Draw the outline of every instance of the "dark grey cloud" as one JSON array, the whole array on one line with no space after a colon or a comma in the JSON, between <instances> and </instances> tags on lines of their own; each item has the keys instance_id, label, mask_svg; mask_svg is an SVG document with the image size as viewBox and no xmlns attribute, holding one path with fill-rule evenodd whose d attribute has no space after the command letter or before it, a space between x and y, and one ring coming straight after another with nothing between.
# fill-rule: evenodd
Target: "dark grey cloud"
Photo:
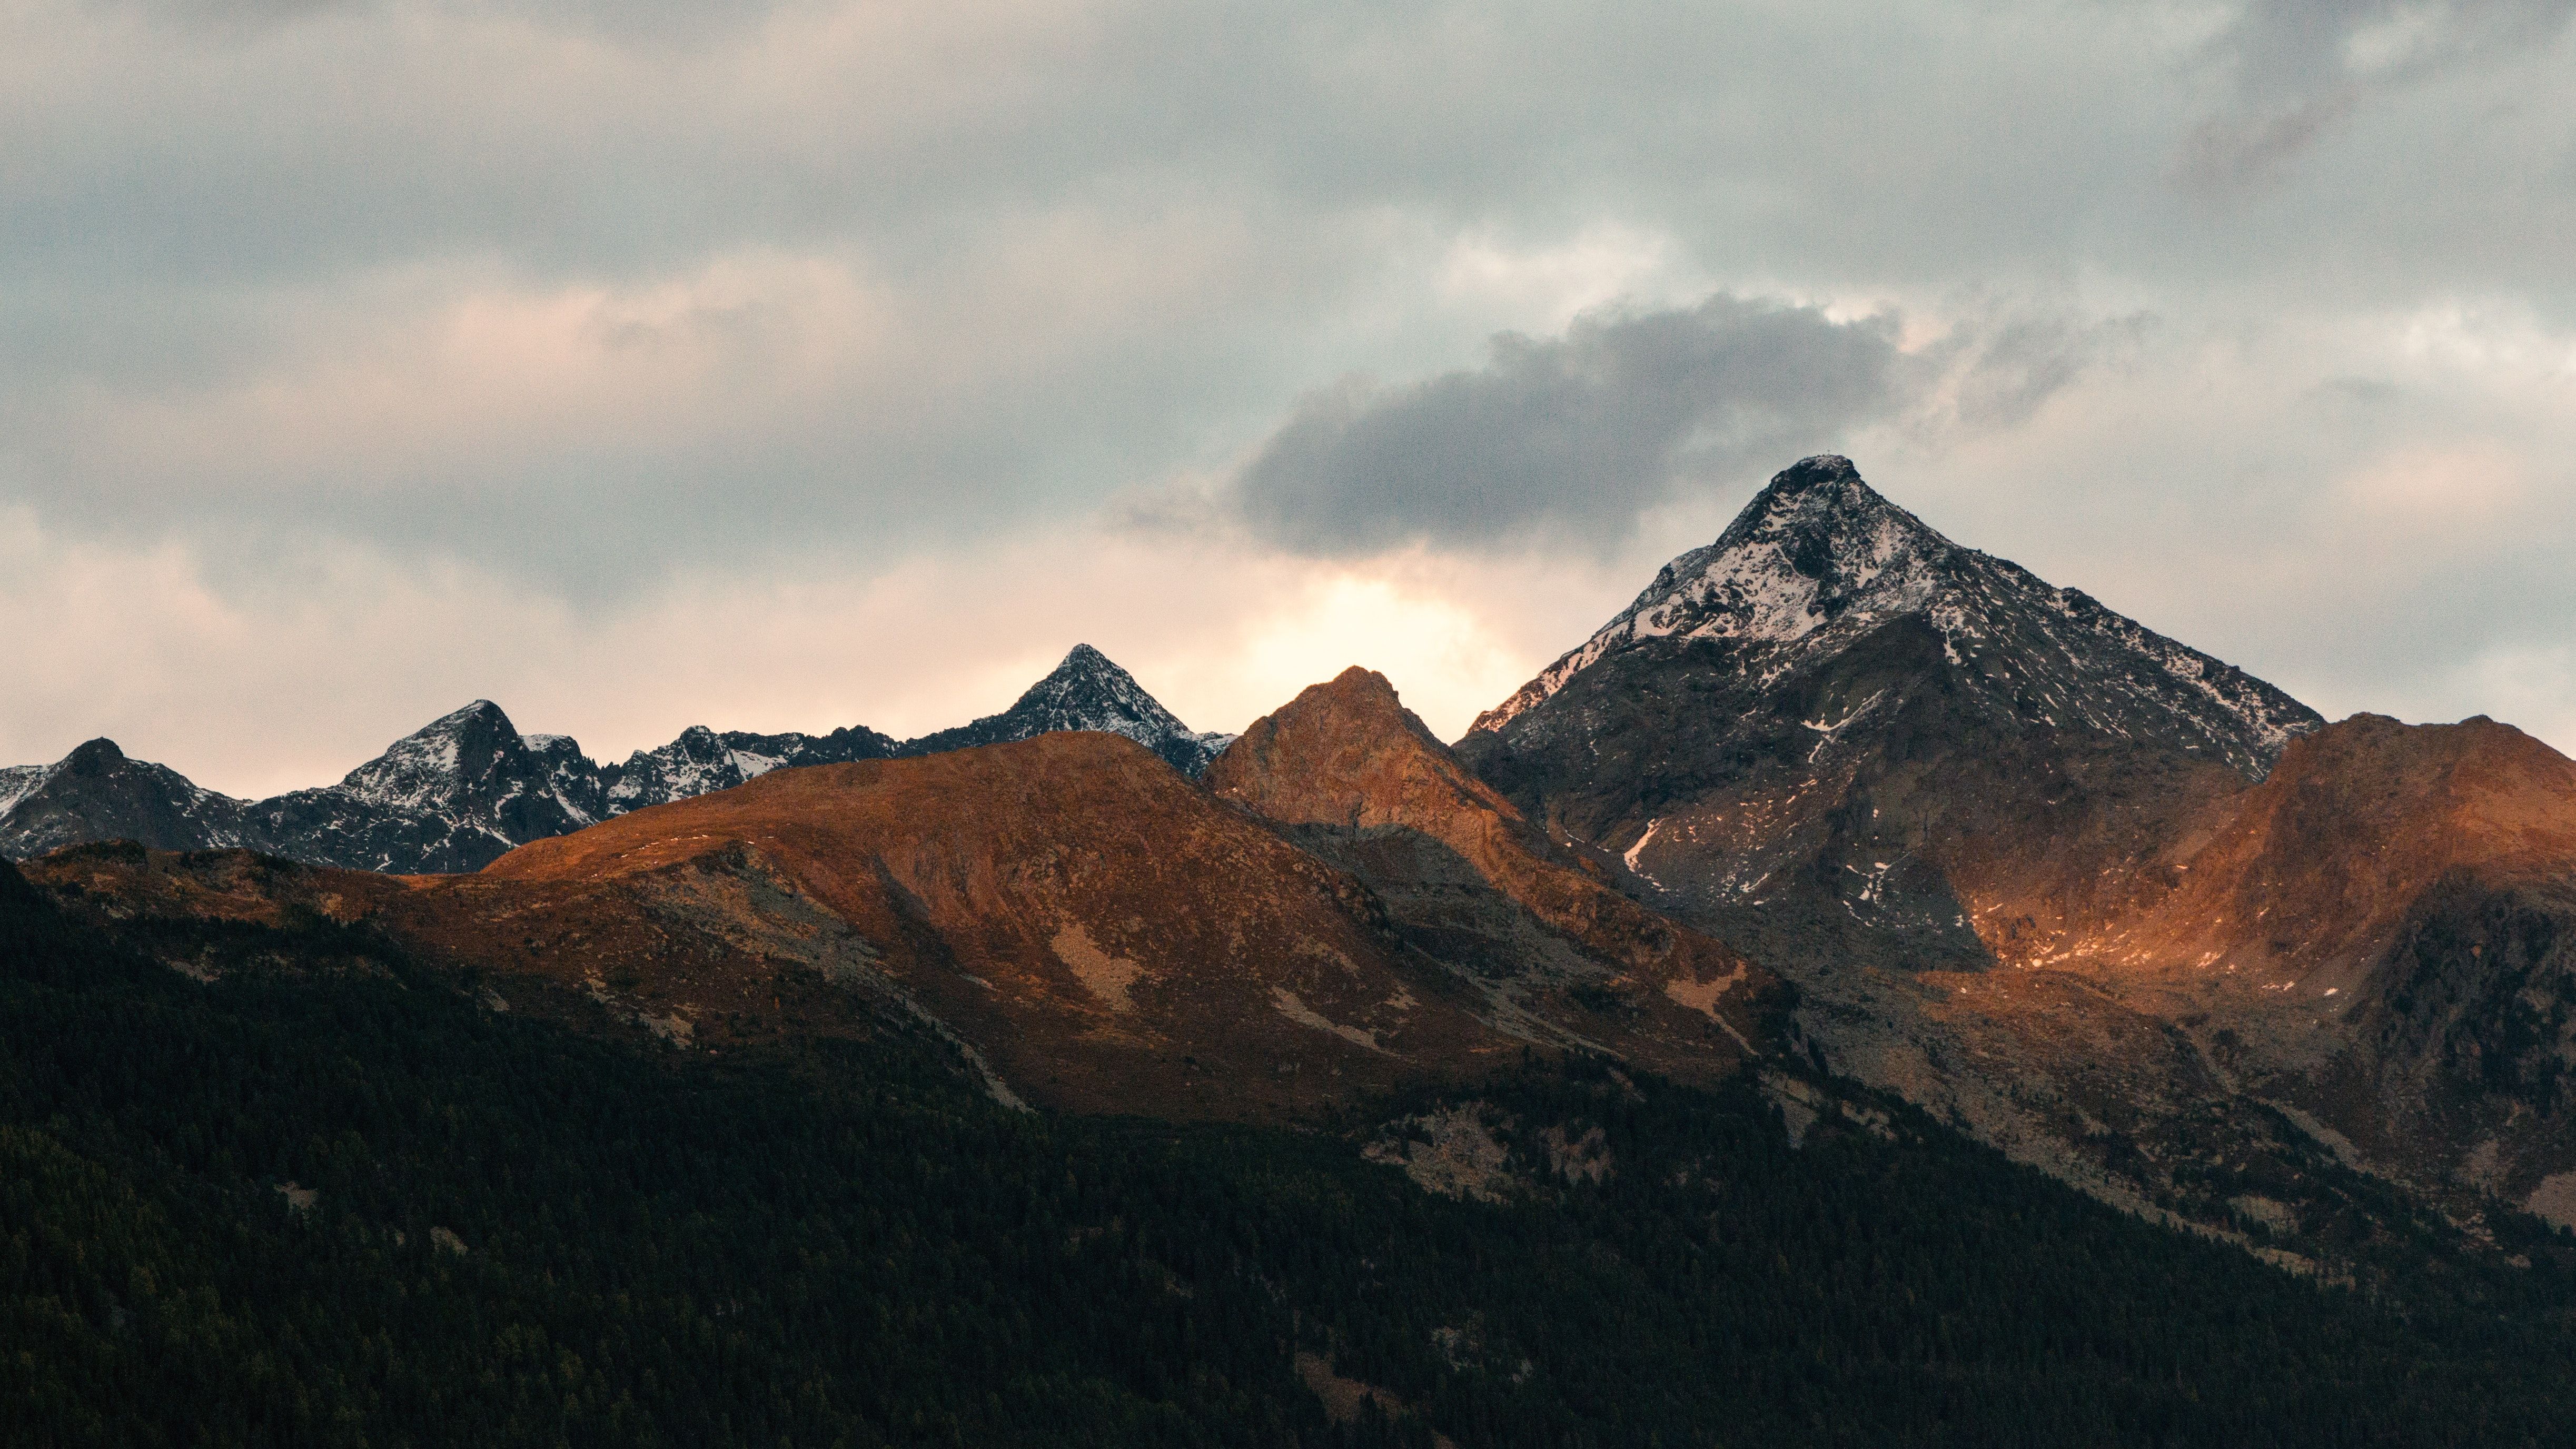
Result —
<instances>
[{"instance_id":1,"label":"dark grey cloud","mask_svg":"<svg viewBox=\"0 0 2576 1449\"><path fill-rule=\"evenodd\" d=\"M1261 533L1294 547L1327 551L1373 549L1419 537L1467 543L1493 542L1543 529L1600 542L1616 538L1685 479L1727 472L1788 454L1820 452L1901 405L1905 391L1893 317L1837 322L1815 308L1719 294L1690 310L1610 313L1579 318L1561 338L1498 335L1486 366L1392 387L1354 380L1308 399L1235 479L1233 505Z\"/></svg>"},{"instance_id":2,"label":"dark grey cloud","mask_svg":"<svg viewBox=\"0 0 2576 1449\"><path fill-rule=\"evenodd\" d=\"M1901 318L1887 311L1839 321L1818 308L1719 292L1690 309L1613 309L1580 317L1559 337L1496 336L1485 365L1393 385L1356 377L1309 397L1234 476L1215 504L1275 543L1319 553L1367 552L1418 540L1476 547L1539 535L1609 548L1627 538L1642 515L1686 491L1768 472L1797 457L1838 449L1865 430L1891 422L1916 439L1958 438L2020 427L2094 369L2132 356L2155 325L2148 314L2103 318L1999 299L1962 304L1947 331L1900 348ZM1137 522L1190 527L1194 501L1158 498L1139 506Z\"/></svg>"}]
</instances>

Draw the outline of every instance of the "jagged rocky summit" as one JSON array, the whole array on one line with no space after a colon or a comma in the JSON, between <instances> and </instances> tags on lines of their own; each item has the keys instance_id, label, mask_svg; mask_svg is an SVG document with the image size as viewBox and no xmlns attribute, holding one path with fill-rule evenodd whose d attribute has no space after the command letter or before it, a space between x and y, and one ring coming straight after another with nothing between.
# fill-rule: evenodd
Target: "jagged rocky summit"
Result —
<instances>
[{"instance_id":1,"label":"jagged rocky summit","mask_svg":"<svg viewBox=\"0 0 2576 1449\"><path fill-rule=\"evenodd\" d=\"M1992 714L2021 723L2155 738L2259 777L2293 736L2323 723L2316 713L2269 684L2114 613L2080 590L2052 587L2015 563L1954 544L1870 488L1847 457L1824 455L1803 460L1777 475L1714 543L1671 560L1627 609L1474 725L1475 732L1501 731L1603 661L1632 651L1718 640L1736 647L1742 671L1768 684L1782 681L1890 626L1911 621L1937 640L1958 684Z\"/></svg>"},{"instance_id":2,"label":"jagged rocky summit","mask_svg":"<svg viewBox=\"0 0 2576 1449\"><path fill-rule=\"evenodd\" d=\"M906 757L1031 738L1044 733L1067 730L1091 730L1117 734L1137 741L1195 780L1235 737L1191 731L1119 666L1088 644L1075 646L1057 668L1033 685L1005 712L906 742L896 753Z\"/></svg>"},{"instance_id":3,"label":"jagged rocky summit","mask_svg":"<svg viewBox=\"0 0 2576 1449\"><path fill-rule=\"evenodd\" d=\"M1844 955L1897 942L1910 958L1984 959L1963 895L2006 876L2046 890L2091 888L2065 877L2063 838L2131 833L2143 818L2260 777L2290 739L2323 721L2282 691L2000 559L1956 545L1874 491L1846 458L1810 457L1775 476L1715 543L1672 561L1628 609L1481 719L1457 748L1483 777L1564 840L1592 850L1652 899L1733 939L1785 934L1781 949Z\"/></svg>"},{"instance_id":4,"label":"jagged rocky summit","mask_svg":"<svg viewBox=\"0 0 2576 1449\"><path fill-rule=\"evenodd\" d=\"M499 706L480 699L406 736L335 784L249 803L205 790L167 767L128 759L111 740L92 740L55 765L0 768L0 858L31 858L71 844L128 838L159 849L250 848L314 864L400 874L474 871L520 845L565 834L634 810L730 788L779 768L917 755L1065 730L1100 730L1134 739L1194 779L1231 737L1191 732L1100 651L1082 644L1005 713L906 743L858 725L823 734L719 732L694 725L665 747L632 753L623 763L596 764L568 736L520 733Z\"/></svg>"}]
</instances>

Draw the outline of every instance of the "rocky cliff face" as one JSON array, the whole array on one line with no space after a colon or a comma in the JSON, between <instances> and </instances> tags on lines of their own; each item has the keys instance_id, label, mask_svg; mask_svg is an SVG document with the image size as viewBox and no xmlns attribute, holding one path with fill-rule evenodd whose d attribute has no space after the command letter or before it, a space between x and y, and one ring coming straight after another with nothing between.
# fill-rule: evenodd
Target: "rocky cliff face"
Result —
<instances>
[{"instance_id":1,"label":"rocky cliff face","mask_svg":"<svg viewBox=\"0 0 2576 1449\"><path fill-rule=\"evenodd\" d=\"M2576 1104L2567 1091L2576 1046L2576 764L2516 730L2485 720L2416 728L2365 714L2296 741L2266 781L2229 799L2200 832L2175 840L2128 897L2065 930L2025 938L2020 965L2077 975L2186 1029L2242 1090L2294 1106L2336 1129L2372 1161L2401 1176L2477 1187L2576 1221Z\"/></svg>"},{"instance_id":2,"label":"rocky cliff face","mask_svg":"<svg viewBox=\"0 0 2576 1449\"><path fill-rule=\"evenodd\" d=\"M1781 473L1715 543L1669 564L1632 607L1478 723L1458 747L1461 757L1559 839L1590 851L1643 897L1737 941L1768 944L1773 953L1972 966L1991 958L1968 899L2011 881L2039 900L2060 901L2097 888L2069 868L2069 842L2123 858L2150 847L2202 801L2240 788L2318 717L2275 689L2001 561L1955 546L1875 493L1842 458L1816 458Z\"/></svg>"},{"instance_id":3,"label":"rocky cliff face","mask_svg":"<svg viewBox=\"0 0 2576 1449\"><path fill-rule=\"evenodd\" d=\"M636 751L625 763L596 771L604 804L600 817L730 788L778 768L888 758L897 753L897 741L865 727L846 727L822 736L713 731L693 725L670 744L651 751Z\"/></svg>"},{"instance_id":4,"label":"rocky cliff face","mask_svg":"<svg viewBox=\"0 0 2576 1449\"><path fill-rule=\"evenodd\" d=\"M1414 945L1479 982L1498 1011L1529 1014L1578 1039L1681 1076L1732 1070L1766 1032L1763 1003L1772 979L1729 948L1632 902L1604 883L1598 870L1549 844L1512 805L1470 774L1400 701L1384 677L1355 667L1251 725L1207 771L1209 790L1284 829L1289 838L1366 881Z\"/></svg>"},{"instance_id":5,"label":"rocky cliff face","mask_svg":"<svg viewBox=\"0 0 2576 1449\"><path fill-rule=\"evenodd\" d=\"M479 868L524 841L579 828L597 819L595 793L557 750L533 751L501 710L488 701L477 701L403 738L332 787L294 792L245 807L265 848L298 859L350 868L408 873L465 871Z\"/></svg>"},{"instance_id":6,"label":"rocky cliff face","mask_svg":"<svg viewBox=\"0 0 2576 1449\"><path fill-rule=\"evenodd\" d=\"M2021 1156L2119 1201L2234 1232L2262 1214L2307 1223L2370 1217L2317 1163L2361 1164L2414 1184L2473 1219L2478 1191L2576 1210L2576 1156L2555 1094L2576 1047L2565 1025L2566 903L2576 880L2576 798L2553 751L2486 722L2427 730L2366 718L2331 727L2275 689L2001 561L1955 546L1870 490L1845 461L1826 457L1786 470L1712 546L1678 558L1620 617L1481 720L1457 750L1485 782L1639 898L1745 950L1801 988L1800 1026L1839 1068L1912 1096Z\"/></svg>"}]
</instances>

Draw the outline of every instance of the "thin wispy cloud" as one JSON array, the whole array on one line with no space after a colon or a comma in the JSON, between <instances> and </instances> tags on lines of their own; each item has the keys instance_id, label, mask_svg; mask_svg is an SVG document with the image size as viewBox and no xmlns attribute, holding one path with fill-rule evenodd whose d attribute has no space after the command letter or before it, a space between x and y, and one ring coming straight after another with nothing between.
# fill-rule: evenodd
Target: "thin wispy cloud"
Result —
<instances>
[{"instance_id":1,"label":"thin wispy cloud","mask_svg":"<svg viewBox=\"0 0 2576 1449\"><path fill-rule=\"evenodd\" d=\"M2244 6L2212 43L2207 61L2226 78L2227 99L2194 127L2176 155L2175 177L2189 189L2221 194L2278 185L2305 154L2342 128L2365 106L2458 69L2484 65L2500 57L2546 51L2563 36L2576 12L2576 0L2258 0Z\"/></svg>"}]
</instances>

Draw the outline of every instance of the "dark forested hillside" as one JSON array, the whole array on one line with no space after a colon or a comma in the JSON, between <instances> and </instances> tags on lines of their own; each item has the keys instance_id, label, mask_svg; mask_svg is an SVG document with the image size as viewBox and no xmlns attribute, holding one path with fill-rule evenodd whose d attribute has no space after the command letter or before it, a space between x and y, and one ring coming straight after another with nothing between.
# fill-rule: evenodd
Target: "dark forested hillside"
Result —
<instances>
[{"instance_id":1,"label":"dark forested hillside","mask_svg":"<svg viewBox=\"0 0 2576 1449\"><path fill-rule=\"evenodd\" d=\"M1024 1115L991 1104L934 1044L890 1027L877 1041L743 1060L634 1052L494 1011L366 935L319 920L282 930L195 924L182 957L235 963L211 984L148 963L132 939L73 931L10 869L0 877L0 1438L23 1444L1326 1445L2021 1444L2512 1444L2557 1442L2576 1403L2576 1278L2557 1239L2515 1243L2529 1269L2429 1247L2372 1292L2314 1286L2226 1247L2138 1224L1900 1111L1877 1131L1827 1116L1796 1145L1752 1086L1703 1093L1587 1067L1533 1067L1474 1103L1518 1169L1498 1202L1439 1198L1358 1151L1381 1130L1356 1120L1308 1132ZM1426 1117L1440 1101L1388 1102L1370 1122ZM1340 1424L1309 1386L1331 1364Z\"/></svg>"}]
</instances>

